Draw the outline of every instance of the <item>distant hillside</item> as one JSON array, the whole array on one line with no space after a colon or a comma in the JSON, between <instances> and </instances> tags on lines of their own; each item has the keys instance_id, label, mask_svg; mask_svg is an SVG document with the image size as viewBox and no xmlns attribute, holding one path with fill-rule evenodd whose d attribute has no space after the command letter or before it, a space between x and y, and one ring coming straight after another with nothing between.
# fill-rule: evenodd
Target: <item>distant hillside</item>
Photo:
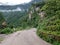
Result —
<instances>
[{"instance_id":1,"label":"distant hillside","mask_svg":"<svg viewBox=\"0 0 60 45\"><path fill-rule=\"evenodd\" d=\"M42 0L32 0L31 2L23 4L15 5L14 6L8 5L0 5L0 10L12 10L18 8L18 7L23 10L24 8L24 10L28 9L31 5L31 4L36 2L40 2Z\"/></svg>"}]
</instances>

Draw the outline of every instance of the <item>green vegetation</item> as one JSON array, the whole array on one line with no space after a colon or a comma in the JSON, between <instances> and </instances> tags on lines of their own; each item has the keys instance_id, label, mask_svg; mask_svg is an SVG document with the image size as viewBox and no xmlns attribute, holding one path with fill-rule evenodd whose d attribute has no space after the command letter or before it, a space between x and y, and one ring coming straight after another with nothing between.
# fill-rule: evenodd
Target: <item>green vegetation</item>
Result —
<instances>
[{"instance_id":1,"label":"green vegetation","mask_svg":"<svg viewBox=\"0 0 60 45\"><path fill-rule=\"evenodd\" d=\"M54 45L60 45L60 0L47 0L47 2L44 1L39 3L32 4L32 5L29 10L27 13L27 11L23 12L15 12L3 13L5 14L5 20L6 18L7 23L7 27L3 29L0 29L1 30L0 33L7 34L14 33L12 32L18 31L24 29L32 28L33 27L37 28L37 34L44 40L53 44ZM1 18L2 13L1 15L0 13L1 20L4 19L2 16ZM7 14L8 15L11 15L9 16L8 17L7 19ZM38 8L38 9L37 10L37 8ZM44 14L41 14L42 13ZM0 22L0 24L1 24L1 23ZM14 28L15 28L15 29L14 30Z\"/></svg>"},{"instance_id":2,"label":"green vegetation","mask_svg":"<svg viewBox=\"0 0 60 45\"><path fill-rule=\"evenodd\" d=\"M4 29L0 29L1 30L0 33L1 34L8 34L13 33L13 30L10 28L4 28Z\"/></svg>"},{"instance_id":3,"label":"green vegetation","mask_svg":"<svg viewBox=\"0 0 60 45\"><path fill-rule=\"evenodd\" d=\"M21 21L26 18L22 18L27 15L27 12L14 11L15 12L3 12L4 17L7 22L9 27L16 27L20 26Z\"/></svg>"},{"instance_id":4,"label":"green vegetation","mask_svg":"<svg viewBox=\"0 0 60 45\"><path fill-rule=\"evenodd\" d=\"M0 12L0 34L9 34L13 32L13 30L7 26L7 23L4 17L2 12Z\"/></svg>"},{"instance_id":5,"label":"green vegetation","mask_svg":"<svg viewBox=\"0 0 60 45\"><path fill-rule=\"evenodd\" d=\"M1 12L0 13L0 27L5 20Z\"/></svg>"},{"instance_id":6,"label":"green vegetation","mask_svg":"<svg viewBox=\"0 0 60 45\"><path fill-rule=\"evenodd\" d=\"M59 3L60 5L60 0L50 0L49 1L48 0L42 8L41 7L41 11L42 11L46 12L45 17L42 21L41 19L38 27L37 34L46 41L52 43L54 45L60 45L60 8Z\"/></svg>"}]
</instances>

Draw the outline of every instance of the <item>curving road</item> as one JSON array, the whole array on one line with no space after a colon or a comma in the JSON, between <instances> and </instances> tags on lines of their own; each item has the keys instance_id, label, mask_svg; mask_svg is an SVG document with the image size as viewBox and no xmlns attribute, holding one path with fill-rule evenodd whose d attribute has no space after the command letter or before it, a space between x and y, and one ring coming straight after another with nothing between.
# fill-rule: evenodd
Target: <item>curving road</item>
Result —
<instances>
[{"instance_id":1,"label":"curving road","mask_svg":"<svg viewBox=\"0 0 60 45\"><path fill-rule=\"evenodd\" d=\"M36 30L37 29L33 28L32 29L21 31L16 32L12 34L0 44L1 45L52 45L44 41L36 35Z\"/></svg>"}]
</instances>

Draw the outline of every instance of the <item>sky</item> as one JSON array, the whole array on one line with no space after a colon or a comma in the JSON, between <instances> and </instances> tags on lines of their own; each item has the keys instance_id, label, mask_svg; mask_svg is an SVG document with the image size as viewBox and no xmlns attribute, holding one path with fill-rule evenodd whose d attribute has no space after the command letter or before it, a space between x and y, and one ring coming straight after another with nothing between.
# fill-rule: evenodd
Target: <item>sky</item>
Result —
<instances>
[{"instance_id":1,"label":"sky","mask_svg":"<svg viewBox=\"0 0 60 45\"><path fill-rule=\"evenodd\" d=\"M0 5L14 5L26 3L28 3L32 0L0 0Z\"/></svg>"}]
</instances>

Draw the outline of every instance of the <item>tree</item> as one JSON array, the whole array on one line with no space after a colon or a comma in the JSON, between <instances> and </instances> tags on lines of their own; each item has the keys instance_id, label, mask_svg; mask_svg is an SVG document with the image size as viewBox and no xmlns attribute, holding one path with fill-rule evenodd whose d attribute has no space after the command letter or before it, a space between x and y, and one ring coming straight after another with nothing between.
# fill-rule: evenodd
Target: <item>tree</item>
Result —
<instances>
[{"instance_id":1,"label":"tree","mask_svg":"<svg viewBox=\"0 0 60 45\"><path fill-rule=\"evenodd\" d=\"M1 12L0 13L0 29L2 26L2 24L5 20Z\"/></svg>"}]
</instances>

